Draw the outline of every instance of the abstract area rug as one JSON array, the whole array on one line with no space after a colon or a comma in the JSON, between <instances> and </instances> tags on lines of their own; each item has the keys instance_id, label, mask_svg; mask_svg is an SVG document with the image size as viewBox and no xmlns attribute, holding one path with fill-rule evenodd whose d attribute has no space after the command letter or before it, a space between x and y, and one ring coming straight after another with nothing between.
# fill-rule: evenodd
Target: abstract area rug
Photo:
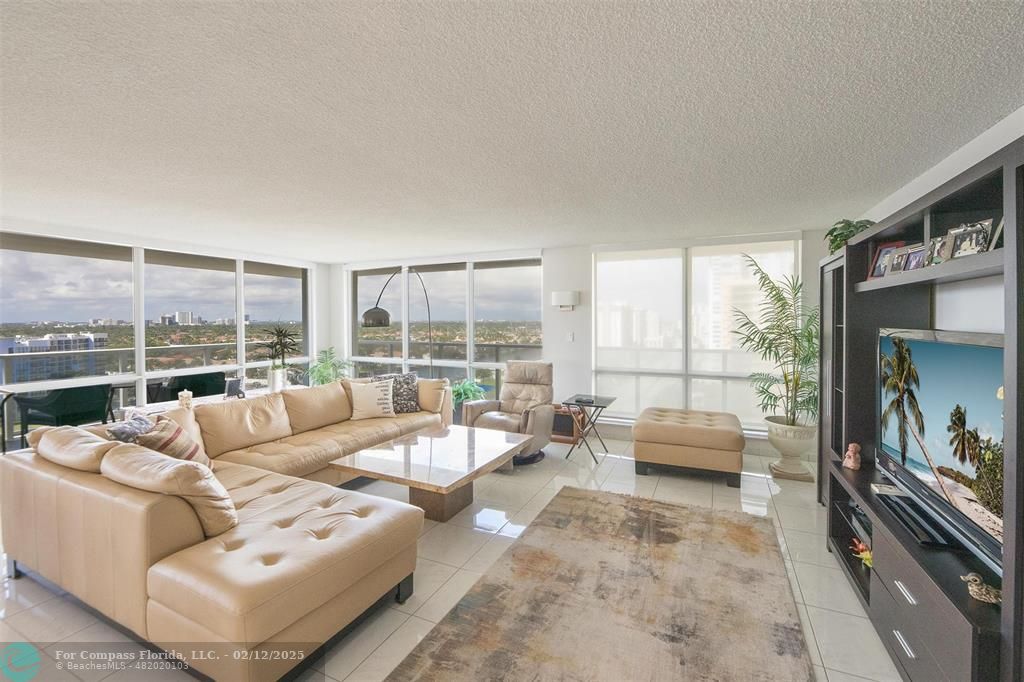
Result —
<instances>
[{"instance_id":1,"label":"abstract area rug","mask_svg":"<svg viewBox=\"0 0 1024 682\"><path fill-rule=\"evenodd\" d=\"M752 516L596 491L564 487L514 544L390 675L389 680L610 680L812 680L814 674L772 521Z\"/></svg>"}]
</instances>

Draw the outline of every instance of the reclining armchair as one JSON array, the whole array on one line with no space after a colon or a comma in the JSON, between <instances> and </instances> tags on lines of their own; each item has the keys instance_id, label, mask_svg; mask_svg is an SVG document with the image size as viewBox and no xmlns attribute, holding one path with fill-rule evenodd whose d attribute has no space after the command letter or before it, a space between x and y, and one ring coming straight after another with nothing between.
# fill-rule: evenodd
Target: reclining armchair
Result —
<instances>
[{"instance_id":1,"label":"reclining armchair","mask_svg":"<svg viewBox=\"0 0 1024 682\"><path fill-rule=\"evenodd\" d=\"M554 417L552 378L553 370L551 363L527 361L508 361L503 382L498 400L476 400L463 403L463 424L470 427L494 429L509 432L532 435L533 439L522 452L513 459L514 464L530 464L544 458L543 448L550 442Z\"/></svg>"}]
</instances>

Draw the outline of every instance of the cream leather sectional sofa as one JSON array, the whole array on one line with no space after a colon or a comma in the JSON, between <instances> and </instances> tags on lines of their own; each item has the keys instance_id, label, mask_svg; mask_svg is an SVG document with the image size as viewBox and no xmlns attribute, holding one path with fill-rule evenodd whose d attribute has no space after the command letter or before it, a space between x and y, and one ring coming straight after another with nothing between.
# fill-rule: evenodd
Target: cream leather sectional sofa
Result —
<instances>
[{"instance_id":1,"label":"cream leather sectional sofa","mask_svg":"<svg viewBox=\"0 0 1024 682\"><path fill-rule=\"evenodd\" d=\"M5 549L18 566L47 579L138 636L182 657L199 672L218 680L272 680L280 678L392 590L402 602L410 593L423 511L400 502L334 487L326 462L342 455L451 418L450 390L446 380L420 380L420 413L352 422L350 402L342 383L167 412L197 440L212 459L212 471L237 509L238 525L214 537L206 537L196 512L183 496L150 492L118 483L100 473L103 454L114 448L94 435L101 427L70 435L81 452L43 451L44 428L33 432L32 447L0 457L0 491ZM215 651L215 659L195 653Z\"/></svg>"}]
</instances>

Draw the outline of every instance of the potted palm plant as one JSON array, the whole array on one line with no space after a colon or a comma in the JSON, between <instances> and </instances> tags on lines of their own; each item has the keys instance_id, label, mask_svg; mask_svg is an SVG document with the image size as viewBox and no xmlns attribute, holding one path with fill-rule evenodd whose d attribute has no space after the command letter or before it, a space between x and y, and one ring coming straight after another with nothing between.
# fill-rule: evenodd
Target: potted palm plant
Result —
<instances>
[{"instance_id":1,"label":"potted palm plant","mask_svg":"<svg viewBox=\"0 0 1024 682\"><path fill-rule=\"evenodd\" d=\"M311 385L317 385L327 384L347 376L347 371L353 364L337 357L335 349L331 346L320 351L315 362L309 367L308 374Z\"/></svg>"},{"instance_id":2,"label":"potted palm plant","mask_svg":"<svg viewBox=\"0 0 1024 682\"><path fill-rule=\"evenodd\" d=\"M757 322L742 310L734 309L736 335L742 348L756 353L773 367L771 371L751 373L750 379L761 409L766 415L769 442L782 455L782 459L771 464L771 471L776 477L813 481L813 475L803 463L802 456L812 447L817 430L818 400L817 366L819 353L819 312L816 306L804 313L802 306L802 284L798 276L787 276L776 282L751 256L744 254L747 262L754 274L764 298Z\"/></svg>"},{"instance_id":3,"label":"potted palm plant","mask_svg":"<svg viewBox=\"0 0 1024 682\"><path fill-rule=\"evenodd\" d=\"M275 325L270 331L270 340L259 343L257 347L266 351L272 363L269 373L269 388L271 392L279 392L287 386L287 375L286 356L295 355L301 352L297 333L281 325Z\"/></svg>"}]
</instances>

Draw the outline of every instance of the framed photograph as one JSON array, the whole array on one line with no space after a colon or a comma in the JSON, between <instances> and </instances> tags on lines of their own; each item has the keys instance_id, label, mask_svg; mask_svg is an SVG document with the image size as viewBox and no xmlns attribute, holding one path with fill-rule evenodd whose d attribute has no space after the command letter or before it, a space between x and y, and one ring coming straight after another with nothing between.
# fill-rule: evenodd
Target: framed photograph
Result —
<instances>
[{"instance_id":1,"label":"framed photograph","mask_svg":"<svg viewBox=\"0 0 1024 682\"><path fill-rule=\"evenodd\" d=\"M893 251L890 256L890 262L884 274L887 276L894 273L902 272L905 266L910 247L903 247Z\"/></svg>"},{"instance_id":2,"label":"framed photograph","mask_svg":"<svg viewBox=\"0 0 1024 682\"><path fill-rule=\"evenodd\" d=\"M935 265L950 260L952 253L953 235L947 235L931 239L926 258L926 265Z\"/></svg>"},{"instance_id":3,"label":"framed photograph","mask_svg":"<svg viewBox=\"0 0 1024 682\"><path fill-rule=\"evenodd\" d=\"M926 245L920 245L909 250L907 254L906 261L903 270L904 272L919 269L925 267L929 249Z\"/></svg>"},{"instance_id":4,"label":"framed photograph","mask_svg":"<svg viewBox=\"0 0 1024 682\"><path fill-rule=\"evenodd\" d=\"M979 223L970 226L954 235L953 254L953 258L957 258L965 256L977 254L986 251L988 247L988 241L989 231L991 227L991 220L984 221L987 225Z\"/></svg>"},{"instance_id":5,"label":"framed photograph","mask_svg":"<svg viewBox=\"0 0 1024 682\"><path fill-rule=\"evenodd\" d=\"M909 254L911 250L919 248L924 244L916 243L910 245L904 246L891 251L889 264L884 273L885 276L896 273L905 271Z\"/></svg>"},{"instance_id":6,"label":"framed photograph","mask_svg":"<svg viewBox=\"0 0 1024 682\"><path fill-rule=\"evenodd\" d=\"M868 275L868 279L883 277L886 273L890 261L890 257L893 252L905 245L905 241L896 241L879 244L876 248L874 257Z\"/></svg>"},{"instance_id":7,"label":"framed photograph","mask_svg":"<svg viewBox=\"0 0 1024 682\"><path fill-rule=\"evenodd\" d=\"M243 388L244 384L244 379L236 378L230 378L226 380L225 391L225 398L244 398L244 392Z\"/></svg>"}]
</instances>

